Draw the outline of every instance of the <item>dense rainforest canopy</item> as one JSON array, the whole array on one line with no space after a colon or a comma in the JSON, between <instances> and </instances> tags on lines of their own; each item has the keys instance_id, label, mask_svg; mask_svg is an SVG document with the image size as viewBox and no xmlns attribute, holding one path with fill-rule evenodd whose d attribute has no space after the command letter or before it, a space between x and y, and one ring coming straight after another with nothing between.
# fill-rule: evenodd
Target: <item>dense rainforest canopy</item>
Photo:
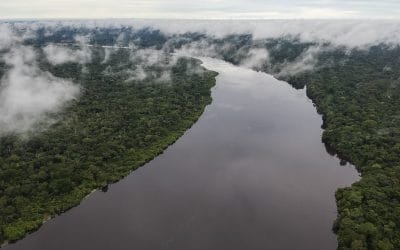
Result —
<instances>
[{"instance_id":1,"label":"dense rainforest canopy","mask_svg":"<svg viewBox=\"0 0 400 250\"><path fill-rule=\"evenodd\" d=\"M342 49L337 49L321 52L318 57L318 66L311 71L289 76L281 77L297 88L307 87L307 94L315 103L318 111L323 115L324 129L322 140L326 144L328 152L337 153L343 161L349 161L356 166L362 177L360 181L347 188L341 188L336 193L338 216L333 228L338 236L338 249L398 249L400 245L400 126L400 47L373 46L367 50L358 50L346 51Z\"/></svg>"},{"instance_id":2,"label":"dense rainforest canopy","mask_svg":"<svg viewBox=\"0 0 400 250\"><path fill-rule=\"evenodd\" d=\"M301 42L296 39L272 39L254 42L250 36L235 36L224 38L237 45L220 54L224 59L235 64L240 64L246 59L243 55L243 50L249 51L252 47L268 49L269 57L257 69L270 73L299 89L306 87L307 95L314 101L318 112L322 114L324 131L322 139L329 153L338 155L344 164L347 160L355 165L363 178L349 187L339 189L336 193L338 217L333 226L338 238L338 249L400 249L400 47L381 44L366 48L350 49L343 47L335 47L328 44L319 45ZM307 70L299 71L297 66Z\"/></svg>"},{"instance_id":3,"label":"dense rainforest canopy","mask_svg":"<svg viewBox=\"0 0 400 250\"><path fill-rule=\"evenodd\" d=\"M46 218L62 212L80 203L83 198L94 189L106 187L108 183L115 182L160 153L196 121L207 104L211 102L210 88L215 84L215 73L202 69L198 60L181 58L170 68L170 78L162 81L149 77L144 80L127 79L125 68L135 69L136 65L129 58L129 54L123 49L113 51L107 62L103 62L104 48L92 48L92 62L88 64L67 63L53 66L41 57L40 67L59 77L70 79L81 85L82 92L78 100L73 100L66 109L57 114L59 120L44 131L35 131L23 136L13 133L3 134L0 138L0 242L16 240L39 227ZM146 69L155 75L161 74L161 68Z\"/></svg>"},{"instance_id":4,"label":"dense rainforest canopy","mask_svg":"<svg viewBox=\"0 0 400 250\"><path fill-rule=\"evenodd\" d=\"M168 53L184 49L193 44L206 56L218 57L235 64L243 64L252 51L268 50L268 56L263 57L253 68L264 71L289 82L295 88L307 87L307 94L315 103L324 120L324 131L322 139L326 144L328 151L355 165L362 175L362 179L350 187L339 189L336 194L338 218L332 227L338 236L338 249L400 249L400 50L398 46L379 45L363 48L347 48L301 41L292 37L276 39L256 39L246 34L217 38L198 33L189 33L178 35L166 35L156 30L148 29L114 28L81 29L65 27L47 35L45 28L39 29L36 38L24 40L24 44L40 48L50 43L74 44L76 35L91 35L88 43L96 45L114 45L145 49L150 48ZM210 102L210 89L213 85L215 73L195 70L200 62L187 59L180 59L171 69L171 82L165 83L158 82L162 69L157 66L148 67L144 70L155 72L153 78L126 81L126 68L136 69L136 64L128 60L126 51L121 49L111 55L107 62L102 62L105 52L101 47L93 46L93 61L84 66L75 62L53 66L43 58L40 66L57 76L79 82L83 87L83 95L59 114L59 121L43 132L32 134L27 140L12 134L0 137L0 241L20 239L26 232L36 229L45 218L74 206L92 189L102 187L117 180L159 153L197 119L206 104ZM0 63L0 73L6 71L6 65Z\"/></svg>"},{"instance_id":5,"label":"dense rainforest canopy","mask_svg":"<svg viewBox=\"0 0 400 250\"><path fill-rule=\"evenodd\" d=\"M319 111L323 114L325 129L322 140L342 158L353 163L362 174L362 179L348 188L339 189L336 194L339 216L334 227L339 239L339 249L399 249L400 243L400 125L400 48L390 49L378 46L371 48L368 52L362 51L353 51L342 64L337 63L329 67L323 68L304 77L304 81L307 85L307 93L315 102ZM332 58L343 56L338 52L323 54L322 63Z\"/></svg>"}]
</instances>

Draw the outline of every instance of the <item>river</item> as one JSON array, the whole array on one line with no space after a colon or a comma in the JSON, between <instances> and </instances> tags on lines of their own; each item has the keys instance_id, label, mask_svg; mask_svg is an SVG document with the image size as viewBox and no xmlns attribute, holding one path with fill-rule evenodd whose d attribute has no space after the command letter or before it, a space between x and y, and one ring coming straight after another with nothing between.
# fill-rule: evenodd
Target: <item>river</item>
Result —
<instances>
[{"instance_id":1,"label":"river","mask_svg":"<svg viewBox=\"0 0 400 250\"><path fill-rule=\"evenodd\" d=\"M331 229L336 213L334 194L338 187L347 186L360 178L352 165L340 166L337 158L328 154L321 140L322 120L303 90L295 90L285 82L279 81L267 74L235 66L216 59L202 58L204 67L219 72L217 83L212 92L213 100L195 125L161 155L117 183L109 186L108 192L97 191L83 201L80 205L49 221L36 232L19 241L4 248L8 250L118 250L133 249L148 250L171 249L200 250L285 249L289 250L336 249L336 238Z\"/></svg>"}]
</instances>

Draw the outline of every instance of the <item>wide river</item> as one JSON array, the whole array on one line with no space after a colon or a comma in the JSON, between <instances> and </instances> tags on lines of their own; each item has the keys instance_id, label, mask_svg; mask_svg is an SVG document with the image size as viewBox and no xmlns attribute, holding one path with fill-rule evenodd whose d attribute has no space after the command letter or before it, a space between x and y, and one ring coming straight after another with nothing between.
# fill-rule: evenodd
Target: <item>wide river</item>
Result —
<instances>
[{"instance_id":1,"label":"wide river","mask_svg":"<svg viewBox=\"0 0 400 250\"><path fill-rule=\"evenodd\" d=\"M253 249L322 250L336 248L336 238L331 229L336 213L334 194L338 187L348 186L360 177L351 165L340 166L337 158L328 154L321 140L321 119L312 103L306 96L304 90L299 91L267 74L235 66L219 60L202 58L204 67L220 73L212 92L213 100L195 125L161 155L117 183L110 186L106 193L97 191L83 201L81 205L51 220L36 232L17 242L6 247L7 250L124 250L128 249L149 250L169 249L178 250L249 250Z\"/></svg>"}]
</instances>

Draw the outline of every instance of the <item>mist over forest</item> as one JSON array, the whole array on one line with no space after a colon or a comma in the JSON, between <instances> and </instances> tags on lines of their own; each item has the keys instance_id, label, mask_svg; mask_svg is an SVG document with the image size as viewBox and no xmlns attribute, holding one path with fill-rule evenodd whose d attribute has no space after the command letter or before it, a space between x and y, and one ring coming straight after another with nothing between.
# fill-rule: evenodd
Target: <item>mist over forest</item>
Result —
<instances>
[{"instance_id":1,"label":"mist over forest","mask_svg":"<svg viewBox=\"0 0 400 250\"><path fill-rule=\"evenodd\" d=\"M211 89L215 84L217 74L200 65L203 57L216 58L238 66L270 74L297 89L304 89L322 116L324 131L321 138L329 153L338 156L343 164L352 163L361 174L361 180L336 192L338 216L332 227L338 238L338 249L397 249L400 245L400 68L400 22L392 20L290 20L252 20L133 20L103 20L1 21L0 27L0 242L14 242L40 227L44 221L75 206L94 189L101 189L119 180L161 153L195 123L211 100Z\"/></svg>"},{"instance_id":2,"label":"mist over forest","mask_svg":"<svg viewBox=\"0 0 400 250\"><path fill-rule=\"evenodd\" d=\"M108 61L109 55L119 49L126 49L130 54L130 60L137 66L123 69L128 80L143 80L147 77L155 78L159 81L167 82L170 78L168 69L176 63L178 57L184 56L193 57L210 57L219 58L246 67L271 73L283 80L291 76L304 74L315 69L338 63L333 60L322 60L328 54L339 53L344 54L342 61L353 54L364 53L375 49L396 50L400 43L399 31L400 23L393 21L247 21L208 21L114 20L87 21L41 21L33 22L25 21L3 22L0 26L1 31L0 42L1 60L3 73L1 95L3 96L0 106L3 132L25 132L48 126L54 122L54 114L62 110L63 106L79 98L80 86L69 79L59 79L50 73L40 69L40 63L44 60L54 66L73 63L84 65L91 62L92 50L96 47L104 48L104 62ZM150 67L166 68L158 76L146 71ZM386 69L391 69L393 65L381 65Z\"/></svg>"}]
</instances>

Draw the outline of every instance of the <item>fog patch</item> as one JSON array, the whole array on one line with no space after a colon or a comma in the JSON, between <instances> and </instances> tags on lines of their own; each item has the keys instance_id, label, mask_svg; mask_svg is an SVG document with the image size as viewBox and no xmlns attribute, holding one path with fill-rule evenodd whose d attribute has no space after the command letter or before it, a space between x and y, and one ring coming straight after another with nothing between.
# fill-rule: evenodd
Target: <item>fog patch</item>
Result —
<instances>
[{"instance_id":1,"label":"fog patch","mask_svg":"<svg viewBox=\"0 0 400 250\"><path fill-rule=\"evenodd\" d=\"M186 65L186 69L185 74L188 75L203 75L206 71L205 67L199 66L197 62L189 61L188 61Z\"/></svg>"},{"instance_id":2,"label":"fog patch","mask_svg":"<svg viewBox=\"0 0 400 250\"><path fill-rule=\"evenodd\" d=\"M172 82L171 71L172 67L176 64L177 58L173 55L166 51L152 48L140 49L132 48L130 55L130 61L134 64L136 68L132 71L130 69L130 77L125 81L142 81L147 80L161 83L162 82Z\"/></svg>"},{"instance_id":3,"label":"fog patch","mask_svg":"<svg viewBox=\"0 0 400 250\"><path fill-rule=\"evenodd\" d=\"M131 60L131 61L138 62L146 66L150 66L159 65L166 63L168 63L169 58L169 54L168 53L161 50L159 50L150 48L148 49L143 49L133 50L130 56Z\"/></svg>"},{"instance_id":4,"label":"fog patch","mask_svg":"<svg viewBox=\"0 0 400 250\"><path fill-rule=\"evenodd\" d=\"M244 67L258 70L262 69L263 66L269 63L269 54L267 50L263 48L252 48L254 49L250 49L246 57L241 61L240 65Z\"/></svg>"},{"instance_id":5,"label":"fog patch","mask_svg":"<svg viewBox=\"0 0 400 250\"><path fill-rule=\"evenodd\" d=\"M0 24L0 51L5 49L9 49L12 45L21 40L22 39L18 37L12 32L12 28L10 25L6 24Z\"/></svg>"},{"instance_id":6,"label":"fog patch","mask_svg":"<svg viewBox=\"0 0 400 250\"><path fill-rule=\"evenodd\" d=\"M154 80L157 82L164 83L162 82L167 83L172 81L171 72L166 70L164 72L163 70L159 76L156 76L158 77Z\"/></svg>"},{"instance_id":7,"label":"fog patch","mask_svg":"<svg viewBox=\"0 0 400 250\"><path fill-rule=\"evenodd\" d=\"M104 48L104 57L102 62L101 62L102 64L107 63L110 58L110 57L112 53L112 49L110 48Z\"/></svg>"},{"instance_id":8,"label":"fog patch","mask_svg":"<svg viewBox=\"0 0 400 250\"><path fill-rule=\"evenodd\" d=\"M62 45L50 44L43 48L45 54L48 61L53 65L57 65L67 63L79 63L83 64L87 63L91 61L91 52L89 46L87 46L87 39L81 36L76 36L75 39L78 45L77 49L68 48Z\"/></svg>"},{"instance_id":9,"label":"fog patch","mask_svg":"<svg viewBox=\"0 0 400 250\"><path fill-rule=\"evenodd\" d=\"M4 55L3 60L10 68L0 80L0 134L11 133L23 133L45 129L55 122L54 114L60 111L66 103L77 98L80 92L80 87L70 81L54 77L51 73L40 70L36 63L36 51L31 47L23 46L16 44L9 52Z\"/></svg>"},{"instance_id":10,"label":"fog patch","mask_svg":"<svg viewBox=\"0 0 400 250\"><path fill-rule=\"evenodd\" d=\"M350 48L368 49L369 47L382 43L390 45L400 45L400 21L396 20L162 20L132 20L129 22L122 22L126 25L130 25L137 28L150 27L154 29L158 29L165 33L170 35L177 34L184 34L190 32L194 32L203 33L211 37L222 38L229 35L248 34L252 35L254 39L273 39L289 37L298 39L302 42L312 42L320 44L330 43L336 46L344 46Z\"/></svg>"},{"instance_id":11,"label":"fog patch","mask_svg":"<svg viewBox=\"0 0 400 250\"><path fill-rule=\"evenodd\" d=\"M229 35L248 34L257 39L297 38L301 42L311 42L321 44L330 43L336 46L344 46L350 48L366 48L383 43L389 45L400 45L400 20L179 20L123 19L109 19L107 20L70 20L26 22L19 22L13 24L16 28L36 31L45 28L53 33L58 30L68 27L75 29L113 28L115 29L130 28L134 30L146 29L159 30L167 36L181 35L189 33L198 33L207 35L209 37L222 38ZM121 33L117 40L119 43L127 37Z\"/></svg>"},{"instance_id":12,"label":"fog patch","mask_svg":"<svg viewBox=\"0 0 400 250\"><path fill-rule=\"evenodd\" d=\"M175 54L179 56L203 57L205 57L220 58L221 56L219 52L221 52L221 50L217 48L216 44L207 39L200 39L202 40L192 42L185 45L175 51Z\"/></svg>"},{"instance_id":13,"label":"fog patch","mask_svg":"<svg viewBox=\"0 0 400 250\"><path fill-rule=\"evenodd\" d=\"M329 45L329 47L325 46L312 46L305 51L300 55L292 62L287 62L279 66L280 68L278 75L284 77L289 76L293 76L302 73L306 72L310 72L316 69L316 67L323 67L323 65L318 65L319 61L319 57L321 53L329 51L335 49Z\"/></svg>"},{"instance_id":14,"label":"fog patch","mask_svg":"<svg viewBox=\"0 0 400 250\"><path fill-rule=\"evenodd\" d=\"M143 68L141 65L138 65L135 70L133 70L129 69L124 72L128 75L128 77L125 81L125 82L136 81L141 81L145 80L148 76L148 74Z\"/></svg>"}]
</instances>

